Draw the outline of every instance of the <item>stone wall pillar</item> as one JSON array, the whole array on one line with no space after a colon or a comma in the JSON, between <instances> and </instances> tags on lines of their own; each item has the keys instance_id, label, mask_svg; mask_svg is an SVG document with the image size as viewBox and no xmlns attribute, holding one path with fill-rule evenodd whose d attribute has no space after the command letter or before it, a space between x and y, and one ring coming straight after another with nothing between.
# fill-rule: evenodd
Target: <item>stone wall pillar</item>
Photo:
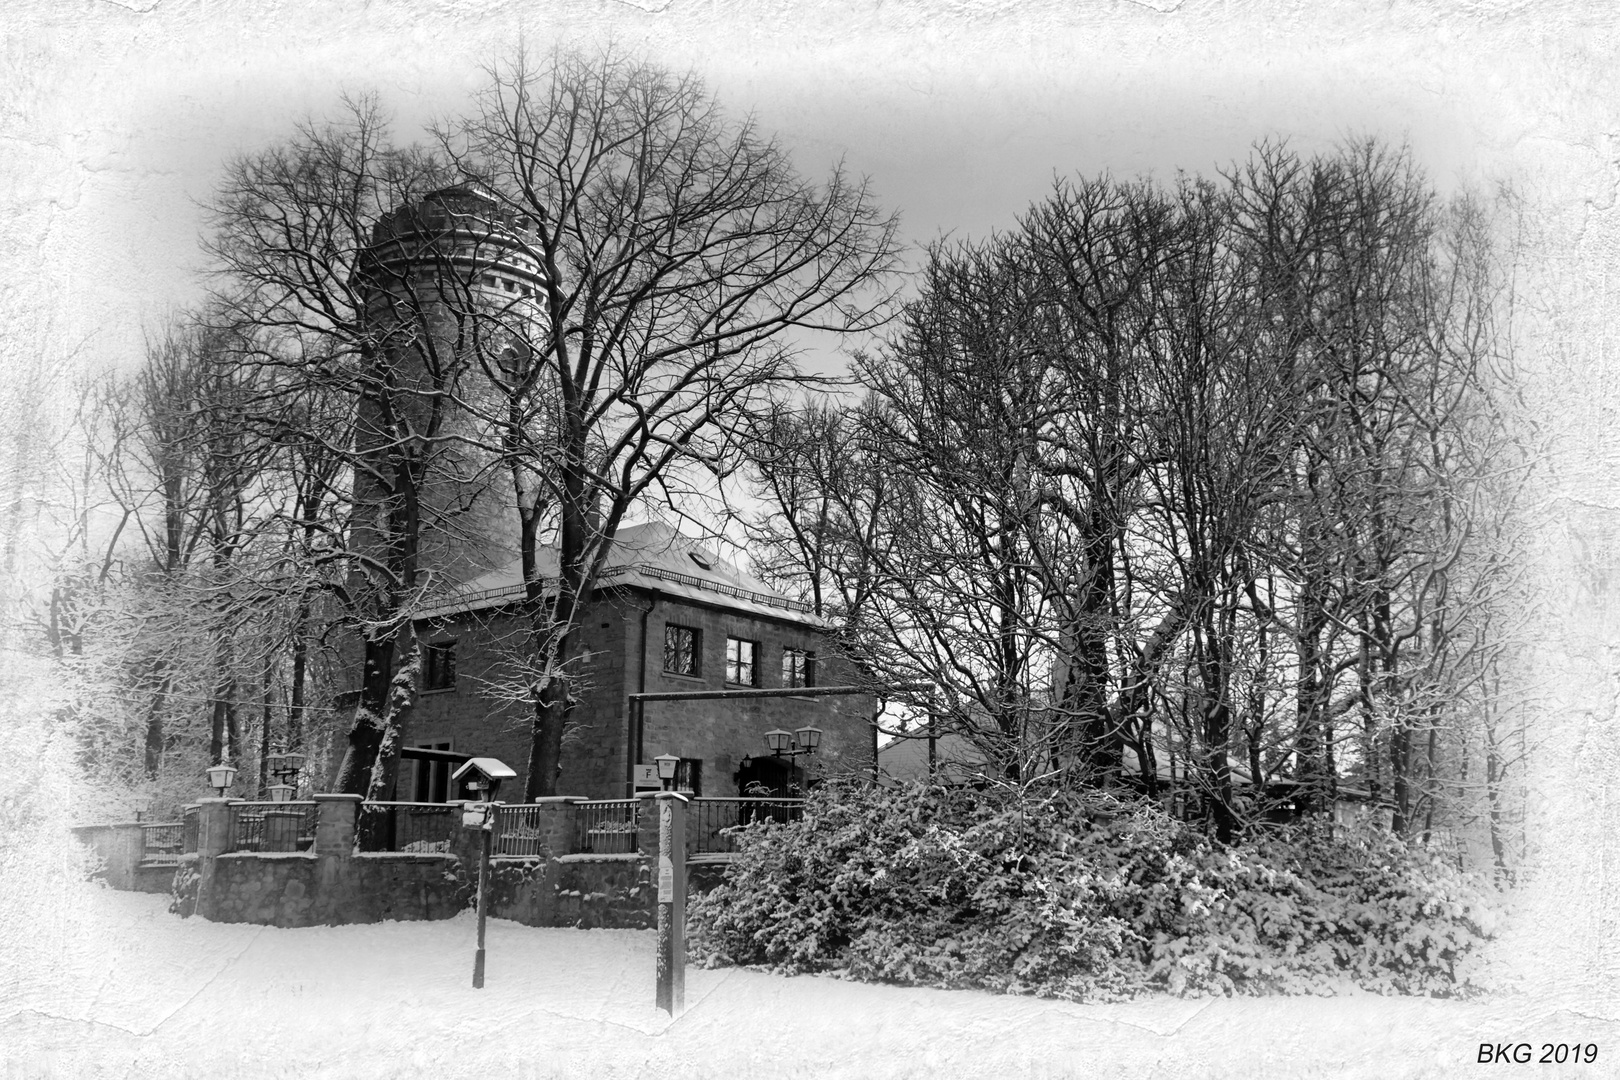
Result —
<instances>
[{"instance_id":1,"label":"stone wall pillar","mask_svg":"<svg viewBox=\"0 0 1620 1080\"><path fill-rule=\"evenodd\" d=\"M317 856L347 859L353 858L356 822L363 799L361 795L332 793L314 795L317 818L314 851Z\"/></svg>"},{"instance_id":2,"label":"stone wall pillar","mask_svg":"<svg viewBox=\"0 0 1620 1080\"><path fill-rule=\"evenodd\" d=\"M588 800L577 796L535 797L533 817L541 829L540 858L554 858L575 852L579 815L578 804Z\"/></svg>"},{"instance_id":3,"label":"stone wall pillar","mask_svg":"<svg viewBox=\"0 0 1620 1080\"><path fill-rule=\"evenodd\" d=\"M229 841L230 815L229 806L234 800L222 798L209 798L198 801L198 820L197 871L199 877L195 913L212 921L217 915L217 899L214 880L217 857L225 852Z\"/></svg>"},{"instance_id":4,"label":"stone wall pillar","mask_svg":"<svg viewBox=\"0 0 1620 1080\"><path fill-rule=\"evenodd\" d=\"M106 863L106 878L110 886L121 890L131 890L135 889L136 871L144 852L144 834L140 823L119 823L109 827L110 835L103 850Z\"/></svg>"},{"instance_id":5,"label":"stone wall pillar","mask_svg":"<svg viewBox=\"0 0 1620 1080\"><path fill-rule=\"evenodd\" d=\"M317 818L313 852L316 857L313 921L331 925L349 921L356 897L351 894L355 886L354 850L356 825L363 799L360 795L336 793L314 794Z\"/></svg>"}]
</instances>

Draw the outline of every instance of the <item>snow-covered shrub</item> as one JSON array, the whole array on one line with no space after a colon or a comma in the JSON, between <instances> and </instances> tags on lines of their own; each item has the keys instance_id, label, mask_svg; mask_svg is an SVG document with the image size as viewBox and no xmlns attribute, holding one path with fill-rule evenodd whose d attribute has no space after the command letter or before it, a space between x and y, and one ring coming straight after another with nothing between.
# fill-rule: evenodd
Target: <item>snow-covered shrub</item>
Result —
<instances>
[{"instance_id":1,"label":"snow-covered shrub","mask_svg":"<svg viewBox=\"0 0 1620 1080\"><path fill-rule=\"evenodd\" d=\"M1353 984L1381 992L1455 994L1469 991L1469 961L1493 925L1481 893L1454 869L1387 837L1368 835L1340 841L1307 829L1279 833L1242 847L1223 848L1149 804L1093 792L976 791L916 785L893 791L828 785L809 800L802 822L757 824L741 831L739 856L723 884L694 902L689 912L692 955L702 963L761 965L786 972L833 971L858 979L999 990L1075 999L1120 997L1153 988L1178 993L1324 993Z\"/></svg>"}]
</instances>

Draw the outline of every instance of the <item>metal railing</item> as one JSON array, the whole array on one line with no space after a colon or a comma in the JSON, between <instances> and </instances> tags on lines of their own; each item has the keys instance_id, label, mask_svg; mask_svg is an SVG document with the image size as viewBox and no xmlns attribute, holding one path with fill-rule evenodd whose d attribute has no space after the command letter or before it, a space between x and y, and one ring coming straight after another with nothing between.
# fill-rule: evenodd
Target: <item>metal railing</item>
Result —
<instances>
[{"instance_id":1,"label":"metal railing","mask_svg":"<svg viewBox=\"0 0 1620 1080\"><path fill-rule=\"evenodd\" d=\"M142 824L142 839L143 843L141 862L146 865L172 865L178 863L184 845L184 824L180 822L166 823Z\"/></svg>"},{"instance_id":2,"label":"metal railing","mask_svg":"<svg viewBox=\"0 0 1620 1080\"><path fill-rule=\"evenodd\" d=\"M496 813L493 855L509 857L530 857L539 855L545 835L543 811L540 807L526 805L496 806Z\"/></svg>"},{"instance_id":3,"label":"metal railing","mask_svg":"<svg viewBox=\"0 0 1620 1080\"><path fill-rule=\"evenodd\" d=\"M763 821L788 822L803 817L804 799L746 797L738 798L702 797L693 800L687 815L687 850L694 854L711 854L737 851L736 835L730 830Z\"/></svg>"},{"instance_id":4,"label":"metal railing","mask_svg":"<svg viewBox=\"0 0 1620 1080\"><path fill-rule=\"evenodd\" d=\"M376 801L363 803L356 823L356 847L361 852L436 853L448 852L454 829L460 827L461 804Z\"/></svg>"},{"instance_id":5,"label":"metal railing","mask_svg":"<svg viewBox=\"0 0 1620 1080\"><path fill-rule=\"evenodd\" d=\"M228 831L223 852L285 852L310 850L313 846L316 821L316 802L247 802L231 803L228 807Z\"/></svg>"},{"instance_id":6,"label":"metal railing","mask_svg":"<svg viewBox=\"0 0 1620 1080\"><path fill-rule=\"evenodd\" d=\"M607 854L629 854L638 851L638 809L641 799L616 799L591 801L577 804L575 851L582 853Z\"/></svg>"},{"instance_id":7,"label":"metal railing","mask_svg":"<svg viewBox=\"0 0 1620 1080\"><path fill-rule=\"evenodd\" d=\"M182 824L182 854L195 854L198 850L200 827L200 808L196 806L188 806L183 809Z\"/></svg>"}]
</instances>

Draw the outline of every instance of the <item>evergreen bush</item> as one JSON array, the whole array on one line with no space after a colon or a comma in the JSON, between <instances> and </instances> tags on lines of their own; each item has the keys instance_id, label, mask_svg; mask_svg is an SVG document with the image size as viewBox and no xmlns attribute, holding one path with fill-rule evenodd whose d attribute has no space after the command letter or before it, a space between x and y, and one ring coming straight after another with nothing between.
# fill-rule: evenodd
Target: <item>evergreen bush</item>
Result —
<instances>
[{"instance_id":1,"label":"evergreen bush","mask_svg":"<svg viewBox=\"0 0 1620 1080\"><path fill-rule=\"evenodd\" d=\"M1463 996L1475 990L1479 946L1493 933L1495 916L1479 884L1429 853L1372 831L1337 838L1319 825L1280 829L1236 847L1223 847L1148 802L1094 791L973 790L917 784L889 790L829 783L809 798L802 821L757 823L739 831L739 854L723 883L689 907L689 950L698 964L759 966L783 973L832 972L854 979L947 987L971 987L1070 999L1115 999L1153 990L1182 994L1332 993L1353 987L1384 993Z\"/></svg>"}]
</instances>

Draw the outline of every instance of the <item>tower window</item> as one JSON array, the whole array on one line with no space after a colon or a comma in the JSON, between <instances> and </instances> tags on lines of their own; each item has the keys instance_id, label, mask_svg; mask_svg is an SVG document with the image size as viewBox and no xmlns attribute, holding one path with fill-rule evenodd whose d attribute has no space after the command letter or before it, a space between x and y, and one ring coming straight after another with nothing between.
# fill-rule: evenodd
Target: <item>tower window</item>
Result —
<instances>
[{"instance_id":1,"label":"tower window","mask_svg":"<svg viewBox=\"0 0 1620 1080\"><path fill-rule=\"evenodd\" d=\"M758 644L749 640L727 637L726 656L726 682L748 686L756 685L757 667L755 661Z\"/></svg>"},{"instance_id":2,"label":"tower window","mask_svg":"<svg viewBox=\"0 0 1620 1080\"><path fill-rule=\"evenodd\" d=\"M446 690L455 688L456 679L455 640L431 643L425 646L424 653L425 662L423 684L425 690Z\"/></svg>"},{"instance_id":3,"label":"tower window","mask_svg":"<svg viewBox=\"0 0 1620 1080\"><path fill-rule=\"evenodd\" d=\"M664 670L669 673L694 677L699 676L701 671L700 654L701 633L695 628L666 623L664 654Z\"/></svg>"}]
</instances>

